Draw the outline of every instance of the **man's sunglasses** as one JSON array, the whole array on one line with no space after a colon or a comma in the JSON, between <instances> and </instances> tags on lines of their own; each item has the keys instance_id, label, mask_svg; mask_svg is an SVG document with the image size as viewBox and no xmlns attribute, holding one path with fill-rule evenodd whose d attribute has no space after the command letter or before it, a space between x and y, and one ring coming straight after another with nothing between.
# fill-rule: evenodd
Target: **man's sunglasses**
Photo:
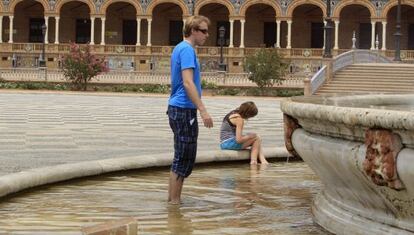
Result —
<instances>
[{"instance_id":1,"label":"man's sunglasses","mask_svg":"<svg viewBox=\"0 0 414 235\"><path fill-rule=\"evenodd\" d=\"M208 29L201 29L197 28L194 30L202 32L203 34L207 34L208 33Z\"/></svg>"}]
</instances>

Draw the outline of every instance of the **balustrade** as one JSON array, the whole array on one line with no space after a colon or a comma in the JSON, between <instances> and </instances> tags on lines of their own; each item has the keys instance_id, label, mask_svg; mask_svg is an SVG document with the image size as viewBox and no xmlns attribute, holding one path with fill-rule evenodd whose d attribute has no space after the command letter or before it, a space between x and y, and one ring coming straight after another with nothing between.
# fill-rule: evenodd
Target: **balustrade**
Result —
<instances>
[{"instance_id":1,"label":"balustrade","mask_svg":"<svg viewBox=\"0 0 414 235\"><path fill-rule=\"evenodd\" d=\"M111 72L100 74L96 78L92 79L91 83L103 83L126 84L170 84L170 73L144 72L133 71L125 72L116 71L118 72ZM9 68L5 69L0 69L0 78L6 81L35 81L62 82L67 82L62 72L57 69L47 69L47 71L34 68L22 68L14 69ZM202 73L202 79L220 86L243 87L254 87L257 85L248 79L248 73L234 73L212 72ZM285 81L281 84L275 84L274 87L302 88L303 84L302 79L294 77L287 76Z\"/></svg>"}]
</instances>

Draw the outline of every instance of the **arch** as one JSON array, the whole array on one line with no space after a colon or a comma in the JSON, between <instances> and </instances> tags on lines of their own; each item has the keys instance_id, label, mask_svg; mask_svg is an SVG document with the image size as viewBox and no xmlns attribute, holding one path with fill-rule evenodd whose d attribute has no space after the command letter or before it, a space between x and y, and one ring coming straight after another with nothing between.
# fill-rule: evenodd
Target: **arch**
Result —
<instances>
[{"instance_id":1,"label":"arch","mask_svg":"<svg viewBox=\"0 0 414 235\"><path fill-rule=\"evenodd\" d=\"M199 0L201 1L196 1L196 3L194 9L194 15L198 15L201 8L206 5L209 4L219 4L224 5L227 9L229 13L229 16L235 15L235 11L233 6L231 2L228 0Z\"/></svg>"},{"instance_id":2,"label":"arch","mask_svg":"<svg viewBox=\"0 0 414 235\"><path fill-rule=\"evenodd\" d=\"M288 6L286 16L292 18L293 16L293 12L298 6L307 4L314 5L318 6L322 11L323 15L326 16L326 6L322 1L314 0L300 0L294 2Z\"/></svg>"},{"instance_id":3,"label":"arch","mask_svg":"<svg viewBox=\"0 0 414 235\"><path fill-rule=\"evenodd\" d=\"M159 0L157 1L151 1L151 2L148 6L146 11L147 15L151 15L152 16L153 11L155 8L157 6L163 3L172 3L177 5L181 8L182 12L183 15L187 15L189 14L187 6L185 5L183 1L173 0Z\"/></svg>"},{"instance_id":4,"label":"arch","mask_svg":"<svg viewBox=\"0 0 414 235\"><path fill-rule=\"evenodd\" d=\"M340 1L337 6L336 6L332 15L334 18L338 18L339 20L340 14L341 12L344 7L351 5L360 5L364 6L369 9L370 14L370 18L376 18L376 11L375 7L370 1L366 0L356 0L352 1Z\"/></svg>"},{"instance_id":5,"label":"arch","mask_svg":"<svg viewBox=\"0 0 414 235\"><path fill-rule=\"evenodd\" d=\"M388 14L391 9L392 8L398 4L397 0L391 0L385 4L381 13L381 18L386 19ZM413 7L414 7L414 3L413 1L403 0L401 1L401 5L407 5Z\"/></svg>"},{"instance_id":6,"label":"arch","mask_svg":"<svg viewBox=\"0 0 414 235\"><path fill-rule=\"evenodd\" d=\"M64 4L71 2L82 2L86 4L89 7L90 13L89 13L90 15L95 14L95 7L93 3L87 0L63 0L61 1L57 1L55 8L57 14L60 14L61 9Z\"/></svg>"},{"instance_id":7,"label":"arch","mask_svg":"<svg viewBox=\"0 0 414 235\"><path fill-rule=\"evenodd\" d=\"M241 7L240 10L239 15L245 17L246 12L249 7L258 4L264 4L270 6L275 10L276 16L282 16L282 11L280 7L281 6L275 3L277 2L272 1L254 0L250 1L245 1Z\"/></svg>"},{"instance_id":8,"label":"arch","mask_svg":"<svg viewBox=\"0 0 414 235\"><path fill-rule=\"evenodd\" d=\"M104 2L100 9L100 11L99 13L103 15L106 15L107 9L109 6L115 3L120 2L128 3L135 7L136 11L136 15L142 15L142 10L141 6L136 2L138 1L128 0L111 0L113 1L108 1Z\"/></svg>"},{"instance_id":9,"label":"arch","mask_svg":"<svg viewBox=\"0 0 414 235\"><path fill-rule=\"evenodd\" d=\"M25 1L26 0L15 0L10 3L9 8L10 13L14 13L15 8L18 3ZM44 13L49 10L49 5L47 1L45 0L33 0L37 2L38 2L42 5L44 9Z\"/></svg>"}]
</instances>

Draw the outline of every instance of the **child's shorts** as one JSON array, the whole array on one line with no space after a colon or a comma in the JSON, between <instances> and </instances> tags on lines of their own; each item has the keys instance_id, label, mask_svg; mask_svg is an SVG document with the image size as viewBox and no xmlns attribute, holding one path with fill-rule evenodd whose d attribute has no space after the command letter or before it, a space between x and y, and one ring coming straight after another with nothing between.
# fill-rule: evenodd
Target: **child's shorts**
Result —
<instances>
[{"instance_id":1,"label":"child's shorts","mask_svg":"<svg viewBox=\"0 0 414 235\"><path fill-rule=\"evenodd\" d=\"M220 144L221 149L226 150L241 150L242 148L242 144L238 143L237 143L235 138L231 138L231 139L226 140Z\"/></svg>"}]
</instances>

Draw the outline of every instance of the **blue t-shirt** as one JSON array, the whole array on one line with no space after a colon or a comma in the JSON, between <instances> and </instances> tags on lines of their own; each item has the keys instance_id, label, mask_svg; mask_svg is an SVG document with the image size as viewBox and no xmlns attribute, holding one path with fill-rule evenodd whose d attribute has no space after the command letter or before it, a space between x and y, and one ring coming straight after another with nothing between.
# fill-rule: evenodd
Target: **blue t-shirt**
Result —
<instances>
[{"instance_id":1,"label":"blue t-shirt","mask_svg":"<svg viewBox=\"0 0 414 235\"><path fill-rule=\"evenodd\" d=\"M201 97L201 89L200 72L199 63L194 48L188 42L182 41L181 43L177 44L172 53L171 58L171 95L168 104L174 106L185 108L196 108L188 96L184 87L183 82L182 71L186 69L193 69L193 80L196 87L198 91L199 96Z\"/></svg>"}]
</instances>

